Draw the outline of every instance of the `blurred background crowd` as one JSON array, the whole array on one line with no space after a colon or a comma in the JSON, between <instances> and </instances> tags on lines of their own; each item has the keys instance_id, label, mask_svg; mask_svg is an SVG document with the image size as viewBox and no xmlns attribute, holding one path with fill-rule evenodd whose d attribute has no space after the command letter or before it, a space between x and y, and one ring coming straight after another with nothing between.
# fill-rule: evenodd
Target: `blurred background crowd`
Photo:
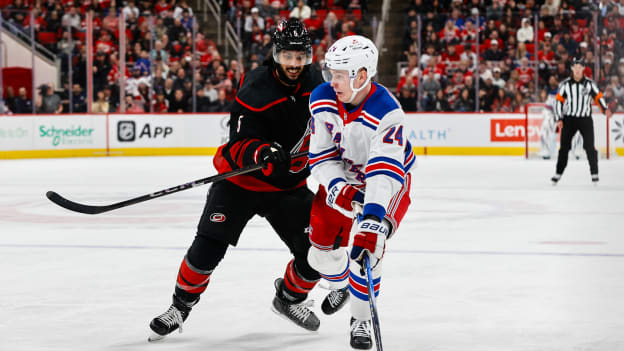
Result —
<instances>
[{"instance_id":1,"label":"blurred background crowd","mask_svg":"<svg viewBox=\"0 0 624 351\"><path fill-rule=\"evenodd\" d=\"M149 112L227 112L236 94L242 75L260 65L271 52L270 34L281 19L296 17L305 22L313 37L315 59L311 69L320 69L325 51L333 41L347 35L360 34L375 37L380 1L362 0L154 0L0 0L3 32L25 40L34 36L38 50L44 51L59 63L59 79L36 87L3 80L3 107L6 113ZM392 88L406 111L446 111L523 112L527 103L542 102L555 93L559 82L569 75L568 59L581 53L587 62L586 75L597 81L613 111L624 111L624 1L562 0L414 0L399 2L403 8L394 8L390 21L399 25L402 36L386 31L385 35L396 37L392 59L382 51L381 61L390 66L390 73L378 78L387 86ZM214 32L215 19L206 15L206 1L217 5L219 19L232 24L238 43L239 54L228 54ZM92 27L92 53L87 52L88 27ZM88 86L92 87L92 104L87 97ZM90 53L92 65L88 67Z\"/></svg>"}]
</instances>

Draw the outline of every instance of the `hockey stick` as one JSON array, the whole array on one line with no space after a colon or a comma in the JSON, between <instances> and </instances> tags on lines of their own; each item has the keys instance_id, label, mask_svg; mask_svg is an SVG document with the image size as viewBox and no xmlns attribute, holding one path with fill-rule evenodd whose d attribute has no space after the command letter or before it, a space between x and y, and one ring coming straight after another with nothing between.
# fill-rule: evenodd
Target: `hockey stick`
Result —
<instances>
[{"instance_id":1,"label":"hockey stick","mask_svg":"<svg viewBox=\"0 0 624 351\"><path fill-rule=\"evenodd\" d=\"M364 257L367 275L367 287L369 299L369 306L371 311L373 331L374 331L375 341L377 351L383 351L382 343L381 339L380 324L379 319L377 311L376 300L374 293L374 285L372 271L370 264L370 260L369 256L365 253Z\"/></svg>"},{"instance_id":2,"label":"hockey stick","mask_svg":"<svg viewBox=\"0 0 624 351\"><path fill-rule=\"evenodd\" d=\"M264 167L260 164L255 164L228 172L212 176L162 190L149 194L140 196L132 199L108 205L97 206L81 204L67 199L53 191L48 191L45 196L55 204L68 210L85 214L99 214L146 201L181 191L226 179L235 176L241 175L259 170ZM307 155L307 152L299 152L301 153L292 154L290 158L296 158Z\"/></svg>"}]
</instances>

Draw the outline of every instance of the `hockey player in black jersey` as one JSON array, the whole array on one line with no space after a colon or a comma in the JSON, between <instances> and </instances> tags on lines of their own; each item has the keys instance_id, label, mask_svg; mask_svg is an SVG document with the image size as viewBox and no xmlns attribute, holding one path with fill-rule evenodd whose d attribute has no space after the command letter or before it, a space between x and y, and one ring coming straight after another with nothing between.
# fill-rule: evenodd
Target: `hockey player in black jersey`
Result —
<instances>
[{"instance_id":1,"label":"hockey player in black jersey","mask_svg":"<svg viewBox=\"0 0 624 351\"><path fill-rule=\"evenodd\" d=\"M274 54L265 63L242 78L231 112L229 142L219 148L214 158L215 167L221 173L253 164L264 164L262 171L233 177L213 184L208 193L204 210L200 220L195 238L182 261L178 274L172 303L168 310L151 321L150 326L153 332L150 341L158 340L178 329L182 332L182 325L208 285L212 273L226 253L229 245L236 245L242 230L255 214L264 217L291 251L293 258L286 266L284 277L275 281L276 295L271 306L275 312L309 331L318 330L320 321L304 303L310 290L315 286L321 276L309 266L306 258L310 244L306 230L309 223L311 208L314 195L306 186L306 179L310 174L307 164L307 156L292 160L290 154L307 151L309 146L309 97L312 90L322 82L322 78L309 69L312 59L312 48L307 30L296 18L278 25L272 37Z\"/></svg>"}]
</instances>

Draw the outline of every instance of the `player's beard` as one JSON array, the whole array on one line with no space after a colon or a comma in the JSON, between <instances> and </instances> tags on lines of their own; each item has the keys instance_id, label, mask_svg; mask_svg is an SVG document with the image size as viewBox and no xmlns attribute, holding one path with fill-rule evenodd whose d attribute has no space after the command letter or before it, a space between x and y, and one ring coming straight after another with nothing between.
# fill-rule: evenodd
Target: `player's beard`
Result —
<instances>
[{"instance_id":1,"label":"player's beard","mask_svg":"<svg viewBox=\"0 0 624 351\"><path fill-rule=\"evenodd\" d=\"M308 68L308 66L306 65L300 68L299 74L296 79L291 79L288 75L284 70L282 66L282 65L276 63L276 68L278 76L279 79L285 84L290 86L294 86L297 84Z\"/></svg>"}]
</instances>

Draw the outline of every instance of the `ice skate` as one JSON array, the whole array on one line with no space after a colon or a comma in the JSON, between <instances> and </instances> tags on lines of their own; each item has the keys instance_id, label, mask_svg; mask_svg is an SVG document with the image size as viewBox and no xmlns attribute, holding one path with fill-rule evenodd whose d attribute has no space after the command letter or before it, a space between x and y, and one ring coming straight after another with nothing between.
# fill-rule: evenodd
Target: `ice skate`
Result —
<instances>
[{"instance_id":1,"label":"ice skate","mask_svg":"<svg viewBox=\"0 0 624 351\"><path fill-rule=\"evenodd\" d=\"M555 174L551 179L552 184L553 186L557 184L561 177L561 174Z\"/></svg>"},{"instance_id":2,"label":"ice skate","mask_svg":"<svg viewBox=\"0 0 624 351\"><path fill-rule=\"evenodd\" d=\"M277 314L282 317L309 331L317 331L320 325L319 320L312 310L308 308L312 306L313 301L303 302L294 302L289 300L281 291L280 287L282 284L283 278L279 278L275 281L276 295L273 300L271 309Z\"/></svg>"},{"instance_id":3,"label":"ice skate","mask_svg":"<svg viewBox=\"0 0 624 351\"><path fill-rule=\"evenodd\" d=\"M150 326L152 332L147 341L152 342L161 340L178 328L181 334L183 330L183 324L190 312L193 305L197 303L197 301L190 304L185 303L174 295L173 298L173 302L166 312L156 317L151 321Z\"/></svg>"},{"instance_id":4,"label":"ice skate","mask_svg":"<svg viewBox=\"0 0 624 351\"><path fill-rule=\"evenodd\" d=\"M592 183L595 185L593 186L597 186L599 181L599 177L598 174L592 174L591 177Z\"/></svg>"},{"instance_id":5,"label":"ice skate","mask_svg":"<svg viewBox=\"0 0 624 351\"><path fill-rule=\"evenodd\" d=\"M326 297L323 301L321 307L324 314L330 315L336 312L342 308L348 302L350 295L348 289L348 285L347 287L337 290L332 290Z\"/></svg>"},{"instance_id":6,"label":"ice skate","mask_svg":"<svg viewBox=\"0 0 624 351\"><path fill-rule=\"evenodd\" d=\"M372 341L371 320L358 320L352 317L350 324L350 344L352 348L356 349L360 349L364 350L371 349L373 344Z\"/></svg>"}]
</instances>

